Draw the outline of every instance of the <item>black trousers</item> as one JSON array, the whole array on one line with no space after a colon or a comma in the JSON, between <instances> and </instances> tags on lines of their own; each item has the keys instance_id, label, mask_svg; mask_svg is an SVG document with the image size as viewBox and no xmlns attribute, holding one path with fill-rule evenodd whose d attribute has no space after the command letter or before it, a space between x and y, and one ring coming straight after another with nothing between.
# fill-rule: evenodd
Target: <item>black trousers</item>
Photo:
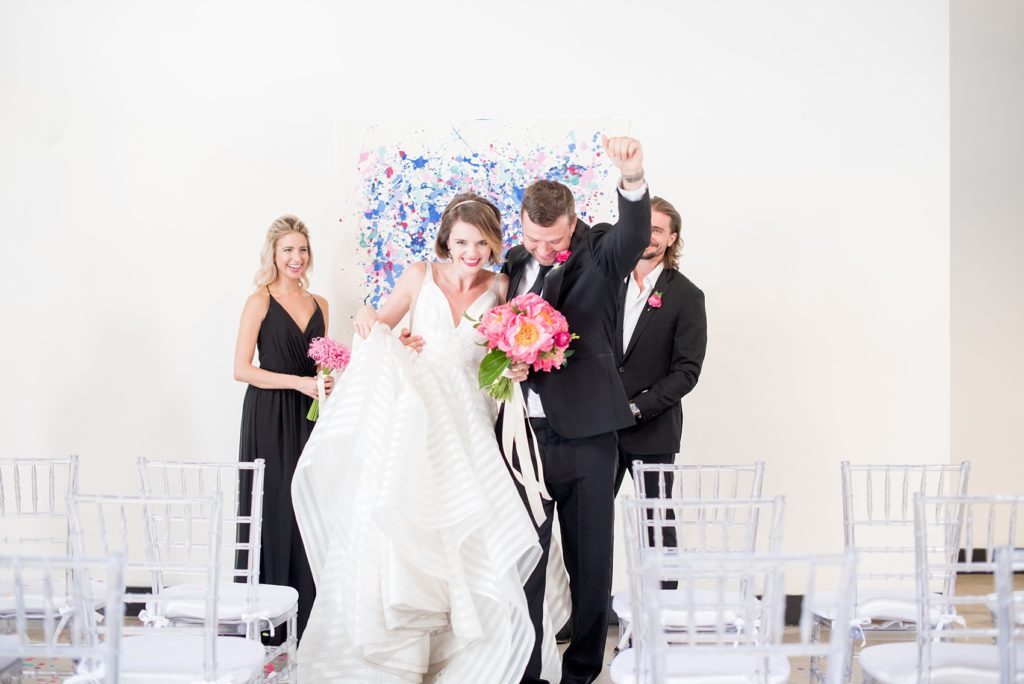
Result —
<instances>
[{"instance_id":1,"label":"black trousers","mask_svg":"<svg viewBox=\"0 0 1024 684\"><path fill-rule=\"evenodd\" d=\"M617 496L627 470L635 478L632 468L632 462L638 460L646 464L670 464L674 462L676 453L647 455L638 455L630 453L619 446L614 491ZM656 473L644 473L646 498L659 498L658 478ZM677 544L677 537L675 527L664 527L663 532L664 546L675 548ZM670 494L673 484L673 476L668 472L665 476L665 484L666 492ZM668 516L674 518L670 510ZM653 537L653 529L649 533ZM653 544L653 539L648 542Z\"/></svg>"},{"instance_id":2,"label":"black trousers","mask_svg":"<svg viewBox=\"0 0 1024 684\"><path fill-rule=\"evenodd\" d=\"M618 437L614 432L581 439L563 439L549 427L546 419L530 419L536 434L547 487L553 499L544 503L547 517L537 530L543 553L542 559L526 583L525 591L536 636L534 650L522 680L523 684L549 684L541 676L541 649L546 569L552 530L552 513L557 511L572 603L572 640L563 655L561 684L588 684L594 681L602 670L607 637L612 569L614 508L614 484Z\"/></svg>"}]
</instances>

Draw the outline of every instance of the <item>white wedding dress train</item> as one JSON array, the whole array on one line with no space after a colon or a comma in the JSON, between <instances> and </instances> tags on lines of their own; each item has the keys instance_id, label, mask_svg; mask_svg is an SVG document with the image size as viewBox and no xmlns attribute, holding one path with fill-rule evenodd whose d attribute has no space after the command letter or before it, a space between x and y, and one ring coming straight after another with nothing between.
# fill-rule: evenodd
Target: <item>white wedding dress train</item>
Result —
<instances>
[{"instance_id":1,"label":"white wedding dress train","mask_svg":"<svg viewBox=\"0 0 1024 684\"><path fill-rule=\"evenodd\" d=\"M357 339L351 363L325 405L299 462L292 484L293 505L317 586L317 597L298 651L299 681L308 684L344 681L375 683L434 682L441 684L515 684L521 678L535 641L522 586L541 556L535 530L498 451L494 430L494 402L477 388L476 372L484 350L469 320L453 325L450 309L429 268L414 309L413 332L426 340L420 355L404 347L384 325L377 325L366 340ZM552 547L548 573L551 590L546 612L544 671L555 682L561 677L551 625L562 625L568 614L567 586L559 548ZM466 312L476 318L497 303L496 293L488 290Z\"/></svg>"}]
</instances>

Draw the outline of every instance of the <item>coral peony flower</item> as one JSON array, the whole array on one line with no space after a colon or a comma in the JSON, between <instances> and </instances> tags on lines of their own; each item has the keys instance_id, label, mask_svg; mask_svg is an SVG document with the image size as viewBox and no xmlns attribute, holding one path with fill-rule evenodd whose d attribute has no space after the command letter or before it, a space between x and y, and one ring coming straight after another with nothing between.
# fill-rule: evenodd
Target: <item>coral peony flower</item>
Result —
<instances>
[{"instance_id":1,"label":"coral peony flower","mask_svg":"<svg viewBox=\"0 0 1024 684\"><path fill-rule=\"evenodd\" d=\"M565 365L567 359L573 352L566 349L577 336L569 332L568 323L564 316L537 294L529 293L514 298L506 304L495 307L483 315L474 326L483 338L481 344L490 349L481 362L478 377L481 388L486 388L492 396L501 401L507 401L512 395L512 383L503 373L513 362L529 364L536 371L547 372Z\"/></svg>"}]
</instances>

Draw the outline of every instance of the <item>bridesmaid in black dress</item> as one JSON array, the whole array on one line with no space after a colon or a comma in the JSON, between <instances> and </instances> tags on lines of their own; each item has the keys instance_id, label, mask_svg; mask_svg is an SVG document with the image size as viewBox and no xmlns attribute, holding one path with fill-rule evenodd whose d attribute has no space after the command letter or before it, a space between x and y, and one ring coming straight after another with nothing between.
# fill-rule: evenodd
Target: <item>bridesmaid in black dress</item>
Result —
<instances>
[{"instance_id":1,"label":"bridesmaid in black dress","mask_svg":"<svg viewBox=\"0 0 1024 684\"><path fill-rule=\"evenodd\" d=\"M261 266L255 277L256 291L247 298L241 318L234 359L234 379L248 384L243 405L239 454L240 461L265 460L265 475L260 566L260 583L293 586L299 593L297 628L300 639L315 597L315 587L293 511L290 493L293 472L314 424L305 418L313 399L317 397L316 364L306 355L311 338L324 336L328 326L328 305L325 299L306 290L313 259L306 226L296 216L284 215L273 221L260 254ZM245 496L240 503L240 515L249 515L250 501ZM328 393L333 387L333 377L324 378ZM260 366L252 365L258 347Z\"/></svg>"}]
</instances>

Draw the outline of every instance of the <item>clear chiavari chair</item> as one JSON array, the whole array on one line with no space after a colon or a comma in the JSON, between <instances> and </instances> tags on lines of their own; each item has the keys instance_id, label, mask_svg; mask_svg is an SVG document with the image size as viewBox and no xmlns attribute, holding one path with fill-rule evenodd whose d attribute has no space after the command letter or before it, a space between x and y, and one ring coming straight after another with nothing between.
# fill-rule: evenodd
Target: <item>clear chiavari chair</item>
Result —
<instances>
[{"instance_id":1,"label":"clear chiavari chair","mask_svg":"<svg viewBox=\"0 0 1024 684\"><path fill-rule=\"evenodd\" d=\"M1000 585L996 549L1024 548L1024 496L927 496L919 494L915 498L915 532L917 633L915 642L891 643L868 646L862 650L859 661L867 683L1007 682L1024 681L1024 650L1020 649L1018 615L1006 615L1001 625L997 619L1012 601L1012 587L1008 593L1005 579ZM1013 567L1009 569L1024 570L1024 565ZM963 576L970 574L970 586Z\"/></svg>"},{"instance_id":2,"label":"clear chiavari chair","mask_svg":"<svg viewBox=\"0 0 1024 684\"><path fill-rule=\"evenodd\" d=\"M286 624L287 638L281 646L267 647L266 664L270 664L284 651L288 655L284 671L275 674L280 679L290 679L296 662L298 593L293 587L259 583L264 461L223 463L175 461L156 461L140 458L137 462L143 496L220 496L223 502L222 553L220 561L220 586L218 590L218 621L222 633L244 633L247 638L260 642L262 629L273 631ZM164 616L171 621L198 622L204 618L203 586L198 583L184 583L168 588L168 595L179 597L165 607ZM242 513L243 494L247 497L249 513Z\"/></svg>"},{"instance_id":3,"label":"clear chiavari chair","mask_svg":"<svg viewBox=\"0 0 1024 684\"><path fill-rule=\"evenodd\" d=\"M119 659L123 611L123 559L117 554L99 558L39 555L0 555L0 581L4 585L3 600L11 606L9 626L0 636L0 681L7 682L30 680L35 672L61 677L62 681L79 684L115 684L119 682ZM23 665L29 658L34 662L31 672L24 671ZM65 601L70 601L74 609L69 613L64 610Z\"/></svg>"},{"instance_id":4,"label":"clear chiavari chair","mask_svg":"<svg viewBox=\"0 0 1024 684\"><path fill-rule=\"evenodd\" d=\"M812 639L813 618L809 604L803 603L791 635L786 630L787 594L808 595L823 583L847 590L837 607L839 617L848 617L852 604L852 588L856 564L855 552L847 550L843 555L713 554L646 555L637 580L642 599L634 605L637 645L631 661L616 659L612 665L612 680L621 684L707 684L711 682L743 682L747 684L775 684L788 681L793 670L789 658L814 656L828 663L828 684L841 683L849 647L848 620L840 621L827 643ZM687 623L684 630L665 621L666 614L676 614ZM666 592L659 589L668 581L678 586L676 591Z\"/></svg>"},{"instance_id":5,"label":"clear chiavari chair","mask_svg":"<svg viewBox=\"0 0 1024 684\"><path fill-rule=\"evenodd\" d=\"M131 589L125 592L125 604L140 607L137 619L126 619L121 644L122 682L162 682L234 684L261 681L263 673L264 648L258 643L241 637L219 636L217 614L221 544L221 498L217 496L188 497L78 495L71 499L70 514L73 549L78 556L119 553L124 557L126 581ZM165 613L180 597L169 590L180 583L199 583L203 588L204 616L197 624L171 623Z\"/></svg>"},{"instance_id":6,"label":"clear chiavari chair","mask_svg":"<svg viewBox=\"0 0 1024 684\"><path fill-rule=\"evenodd\" d=\"M847 680L852 675L852 659L857 643L864 644L870 639L908 639L918 628L915 557L914 520L914 495L921 494L937 496L965 494L968 485L970 464L853 464L843 461L841 465L844 548L856 550L858 557L853 623L851 633L855 643L847 669ZM821 638L823 631L835 628L835 605L841 598L835 590L824 588L809 598L815 618L815 638ZM812 661L812 671L817 679L818 664Z\"/></svg>"},{"instance_id":7,"label":"clear chiavari chair","mask_svg":"<svg viewBox=\"0 0 1024 684\"><path fill-rule=\"evenodd\" d=\"M67 499L78 492L79 460L76 455L58 458L0 458L0 553L61 556L70 554L68 509ZM29 586L22 594L26 602L25 609L28 620L39 620L52 606L43 602L44 592L41 587ZM74 606L70 599L70 587L64 582L56 585L58 591L53 595L61 601L56 607L67 620ZM0 626L12 619L14 605L0 597ZM10 589L0 581L0 596Z\"/></svg>"},{"instance_id":8,"label":"clear chiavari chair","mask_svg":"<svg viewBox=\"0 0 1024 684\"><path fill-rule=\"evenodd\" d=\"M639 499L627 497L621 501L629 583L631 617L620 634L617 658L627 653L631 637L635 598L640 590L639 580L640 570L647 555L670 557L698 553L726 553L737 554L776 553L780 552L784 504L784 498L691 501L675 499ZM664 616L665 625L678 624L685 629L687 620L669 613ZM669 582L661 589L669 598L676 589ZM671 599L666 597L666 605L671 605Z\"/></svg>"},{"instance_id":9,"label":"clear chiavari chair","mask_svg":"<svg viewBox=\"0 0 1024 684\"><path fill-rule=\"evenodd\" d=\"M763 485L764 463L760 461L749 464L718 465L672 464L646 464L641 461L634 461L631 468L636 499L660 498L692 501L715 500L752 500L761 498ZM612 609L619 623L620 649L626 646L632 614L630 589L614 592L612 599ZM674 531L671 527L666 530L665 542L668 547L674 544ZM674 515L671 510L666 515Z\"/></svg>"}]
</instances>

